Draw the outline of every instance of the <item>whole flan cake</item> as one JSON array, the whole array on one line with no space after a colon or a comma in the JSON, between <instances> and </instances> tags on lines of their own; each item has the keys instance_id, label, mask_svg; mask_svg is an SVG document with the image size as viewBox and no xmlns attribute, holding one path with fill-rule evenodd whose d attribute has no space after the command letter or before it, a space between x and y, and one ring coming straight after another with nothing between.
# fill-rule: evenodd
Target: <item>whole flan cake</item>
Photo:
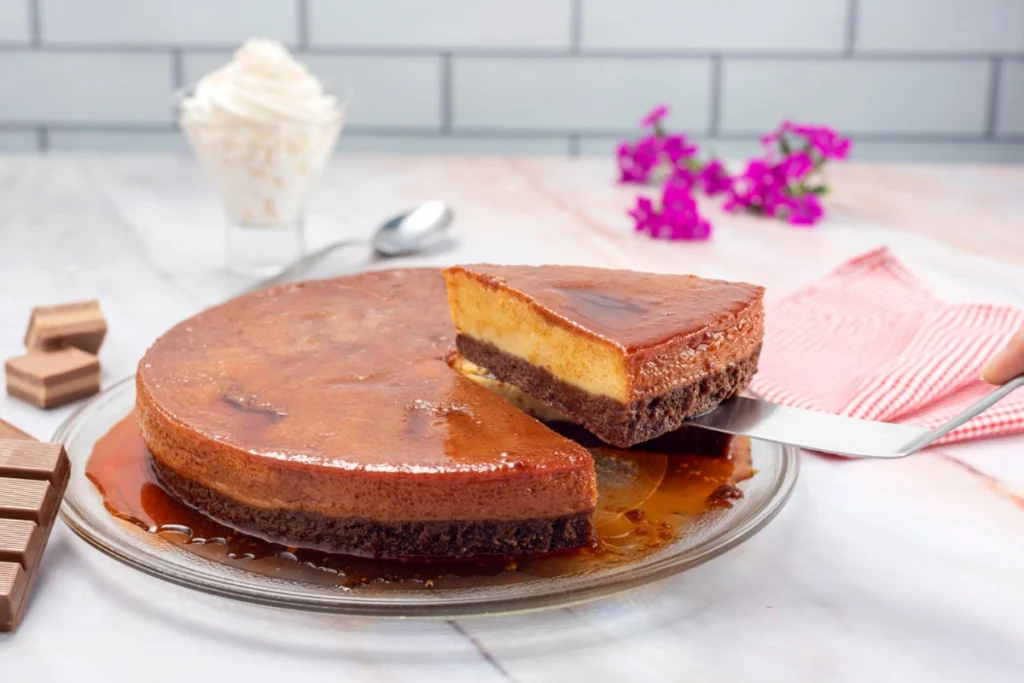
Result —
<instances>
[{"instance_id":1,"label":"whole flan cake","mask_svg":"<svg viewBox=\"0 0 1024 683\"><path fill-rule=\"evenodd\" d=\"M572 266L510 266L484 264L451 267L445 270L450 308L457 333L457 346L461 356L579 424L608 443L626 448L680 428L688 417L713 409L722 401L745 390L756 371L763 338L763 288L751 284L678 275Z\"/></svg>"},{"instance_id":2,"label":"whole flan cake","mask_svg":"<svg viewBox=\"0 0 1024 683\"><path fill-rule=\"evenodd\" d=\"M593 459L582 446L555 433L496 394L451 370L444 358L455 342L442 275L435 269L398 269L284 286L240 297L182 322L156 341L139 364L136 417L156 472L166 487L183 501L236 528L287 545L377 557L453 557L544 553L593 543L596 488Z\"/></svg>"}]
</instances>

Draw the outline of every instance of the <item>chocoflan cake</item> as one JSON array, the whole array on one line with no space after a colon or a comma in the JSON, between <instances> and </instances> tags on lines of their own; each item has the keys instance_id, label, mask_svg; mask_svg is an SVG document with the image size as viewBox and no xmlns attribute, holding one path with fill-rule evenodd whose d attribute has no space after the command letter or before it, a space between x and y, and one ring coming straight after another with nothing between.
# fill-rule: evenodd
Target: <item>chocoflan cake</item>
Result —
<instances>
[{"instance_id":1,"label":"chocoflan cake","mask_svg":"<svg viewBox=\"0 0 1024 683\"><path fill-rule=\"evenodd\" d=\"M162 483L183 501L236 528L283 544L376 557L455 557L544 553L593 543L596 488L593 459L582 446L555 433L502 398L450 369L444 358L454 342L442 275L436 270L409 269L374 272L344 278L287 285L241 297L182 322L156 341L138 365L136 419Z\"/></svg>"}]
</instances>

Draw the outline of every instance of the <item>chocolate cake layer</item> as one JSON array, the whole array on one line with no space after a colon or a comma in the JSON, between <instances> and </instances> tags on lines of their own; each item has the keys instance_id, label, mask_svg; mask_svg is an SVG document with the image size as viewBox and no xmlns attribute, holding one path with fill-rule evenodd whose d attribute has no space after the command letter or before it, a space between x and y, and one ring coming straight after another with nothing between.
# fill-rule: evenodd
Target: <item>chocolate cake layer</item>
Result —
<instances>
[{"instance_id":1,"label":"chocolate cake layer","mask_svg":"<svg viewBox=\"0 0 1024 683\"><path fill-rule=\"evenodd\" d=\"M706 375L698 381L658 395L643 396L627 404L608 397L594 394L559 380L546 370L518 357L504 352L492 345L460 333L455 339L459 352L474 363L486 367L496 378L514 385L560 411L572 416L591 432L609 444L625 448L654 438L681 427L687 417L710 410L726 399L741 393L749 384L756 371L761 347L757 346L752 354L727 366L724 370Z\"/></svg>"},{"instance_id":2,"label":"chocolate cake layer","mask_svg":"<svg viewBox=\"0 0 1024 683\"><path fill-rule=\"evenodd\" d=\"M266 509L247 505L179 475L152 457L151 464L164 485L181 500L218 520L242 531L291 547L295 546L355 555L381 558L396 557L454 558L480 556L504 556L547 553L592 544L596 539L591 510L546 519L407 521L382 522L360 517L329 517L319 513L297 511L293 509Z\"/></svg>"}]
</instances>

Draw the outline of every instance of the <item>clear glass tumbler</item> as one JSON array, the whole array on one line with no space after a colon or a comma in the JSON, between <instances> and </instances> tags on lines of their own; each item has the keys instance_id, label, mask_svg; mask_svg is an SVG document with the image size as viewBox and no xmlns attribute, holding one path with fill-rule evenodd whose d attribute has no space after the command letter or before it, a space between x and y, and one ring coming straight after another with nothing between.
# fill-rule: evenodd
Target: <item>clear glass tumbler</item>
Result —
<instances>
[{"instance_id":1,"label":"clear glass tumbler","mask_svg":"<svg viewBox=\"0 0 1024 683\"><path fill-rule=\"evenodd\" d=\"M326 121L314 123L268 123L244 120L225 122L180 115L179 122L193 150L220 197L227 216L226 239L227 268L233 271L253 275L271 275L305 254L304 218L305 207L309 192L318 182L342 129L347 109L347 100L339 100L339 106Z\"/></svg>"}]
</instances>

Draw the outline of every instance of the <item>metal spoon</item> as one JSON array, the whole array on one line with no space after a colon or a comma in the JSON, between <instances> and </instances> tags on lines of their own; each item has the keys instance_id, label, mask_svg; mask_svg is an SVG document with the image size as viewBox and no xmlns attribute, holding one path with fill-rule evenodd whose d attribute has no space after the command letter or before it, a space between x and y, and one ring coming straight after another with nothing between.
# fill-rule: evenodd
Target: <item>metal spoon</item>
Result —
<instances>
[{"instance_id":1,"label":"metal spoon","mask_svg":"<svg viewBox=\"0 0 1024 683\"><path fill-rule=\"evenodd\" d=\"M452 209L444 202L433 200L424 203L413 209L392 218L380 226L369 241L374 250L371 261L413 254L431 245L450 225L454 216ZM297 260L274 275L258 282L248 288L247 292L256 291L290 281L303 273L331 253L343 247L367 244L361 240L344 240L329 244Z\"/></svg>"}]
</instances>

